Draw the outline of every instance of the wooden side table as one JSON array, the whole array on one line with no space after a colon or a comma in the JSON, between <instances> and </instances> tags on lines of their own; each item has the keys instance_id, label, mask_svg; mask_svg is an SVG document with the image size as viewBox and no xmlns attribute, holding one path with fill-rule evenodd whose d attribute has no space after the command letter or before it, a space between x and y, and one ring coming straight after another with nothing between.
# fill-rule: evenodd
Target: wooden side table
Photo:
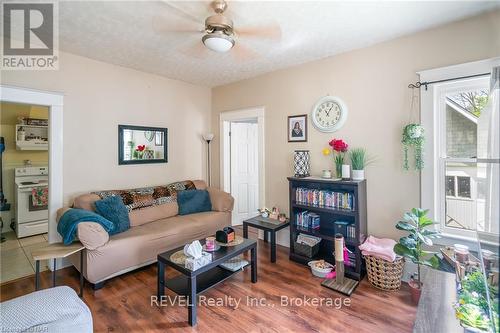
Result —
<instances>
[{"instance_id":1,"label":"wooden side table","mask_svg":"<svg viewBox=\"0 0 500 333\"><path fill-rule=\"evenodd\" d=\"M84 278L83 271L84 266L83 261L84 251L85 247L79 242L76 242L72 244L67 246L62 243L58 243L50 244L48 246L32 252L32 256L35 261L36 268L35 279L35 290L39 290L40 284L40 260L53 260L54 268L52 272L52 286L55 287L56 285L56 260L61 258L65 258L75 253L80 252L80 291L79 296L82 297L83 295Z\"/></svg>"},{"instance_id":2,"label":"wooden side table","mask_svg":"<svg viewBox=\"0 0 500 333\"><path fill-rule=\"evenodd\" d=\"M274 220L267 218L257 216L244 221L243 224L243 237L248 239L248 227L253 227L264 231L264 242L268 242L268 232L270 236L271 246L270 260L272 263L276 262L276 232L290 225L288 218L285 222L279 222L278 220Z\"/></svg>"}]
</instances>

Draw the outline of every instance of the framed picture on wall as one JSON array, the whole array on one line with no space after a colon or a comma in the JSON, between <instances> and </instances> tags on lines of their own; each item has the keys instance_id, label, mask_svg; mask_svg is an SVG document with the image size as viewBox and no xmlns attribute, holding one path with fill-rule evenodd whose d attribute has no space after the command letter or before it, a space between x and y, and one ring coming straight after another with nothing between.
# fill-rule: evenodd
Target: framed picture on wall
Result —
<instances>
[{"instance_id":1,"label":"framed picture on wall","mask_svg":"<svg viewBox=\"0 0 500 333\"><path fill-rule=\"evenodd\" d=\"M302 115L288 116L288 142L307 142L307 114Z\"/></svg>"},{"instance_id":2,"label":"framed picture on wall","mask_svg":"<svg viewBox=\"0 0 500 333\"><path fill-rule=\"evenodd\" d=\"M119 165L136 164L163 163L168 163L168 158L167 139L168 129L166 128L150 127L127 125L118 125L118 161Z\"/></svg>"}]
</instances>

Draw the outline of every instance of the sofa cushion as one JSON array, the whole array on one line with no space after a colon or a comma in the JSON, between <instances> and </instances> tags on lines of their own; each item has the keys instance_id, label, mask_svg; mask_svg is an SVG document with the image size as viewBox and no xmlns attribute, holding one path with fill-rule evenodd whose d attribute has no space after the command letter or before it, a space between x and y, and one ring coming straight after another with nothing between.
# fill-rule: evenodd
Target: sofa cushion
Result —
<instances>
[{"instance_id":1,"label":"sofa cushion","mask_svg":"<svg viewBox=\"0 0 500 333\"><path fill-rule=\"evenodd\" d=\"M209 187L208 190L210 196L210 200L212 204L212 210L222 212L231 212L233 208L234 204L234 198L228 193L216 188Z\"/></svg>"},{"instance_id":2,"label":"sofa cushion","mask_svg":"<svg viewBox=\"0 0 500 333\"><path fill-rule=\"evenodd\" d=\"M143 224L167 218L178 215L178 206L177 202L170 202L164 204L148 207L138 210L134 210L129 213L130 223L132 227L138 226Z\"/></svg>"},{"instance_id":3,"label":"sofa cushion","mask_svg":"<svg viewBox=\"0 0 500 333\"><path fill-rule=\"evenodd\" d=\"M95 202L101 198L98 195L94 194L84 194L75 198L73 205L73 208L77 208L84 209L92 211L95 211Z\"/></svg>"},{"instance_id":4,"label":"sofa cushion","mask_svg":"<svg viewBox=\"0 0 500 333\"><path fill-rule=\"evenodd\" d=\"M158 254L175 248L197 239L201 239L214 234L218 230L231 224L231 212L216 212L212 211L181 216L175 216L138 226L121 233L111 236L109 242L93 251L86 251L85 255L86 261L84 268L85 276L89 282L94 283L99 282L132 267L139 267L145 264L155 262ZM79 267L79 253L70 258L75 267Z\"/></svg>"},{"instance_id":5,"label":"sofa cushion","mask_svg":"<svg viewBox=\"0 0 500 333\"><path fill-rule=\"evenodd\" d=\"M212 207L208 191L204 190L186 190L178 192L177 196L177 200L179 208L179 215L185 215L202 212L211 211Z\"/></svg>"},{"instance_id":6,"label":"sofa cushion","mask_svg":"<svg viewBox=\"0 0 500 333\"><path fill-rule=\"evenodd\" d=\"M112 235L118 233L124 232L130 228L130 223L128 211L122 200L120 196L111 196L95 202L96 212L97 213L113 223L115 227L110 234Z\"/></svg>"},{"instance_id":7,"label":"sofa cushion","mask_svg":"<svg viewBox=\"0 0 500 333\"><path fill-rule=\"evenodd\" d=\"M100 224L93 222L86 222L82 223L79 223L77 227L77 232L78 238L85 248L90 250L94 250L106 244L109 240L109 235L106 231Z\"/></svg>"}]
</instances>

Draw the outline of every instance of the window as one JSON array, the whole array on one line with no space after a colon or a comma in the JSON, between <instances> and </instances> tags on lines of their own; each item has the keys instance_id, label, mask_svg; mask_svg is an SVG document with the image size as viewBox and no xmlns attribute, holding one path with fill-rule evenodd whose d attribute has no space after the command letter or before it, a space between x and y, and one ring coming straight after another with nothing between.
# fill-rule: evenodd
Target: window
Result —
<instances>
[{"instance_id":1,"label":"window","mask_svg":"<svg viewBox=\"0 0 500 333\"><path fill-rule=\"evenodd\" d=\"M446 197L471 198L471 177L465 176L451 176L447 175L445 178L446 185Z\"/></svg>"},{"instance_id":2,"label":"window","mask_svg":"<svg viewBox=\"0 0 500 333\"><path fill-rule=\"evenodd\" d=\"M446 176L446 195L454 197L456 192L455 190L456 182L456 177L452 176Z\"/></svg>"},{"instance_id":3,"label":"window","mask_svg":"<svg viewBox=\"0 0 500 333\"><path fill-rule=\"evenodd\" d=\"M458 187L458 197L469 198L471 198L470 181L470 177L457 177L458 183L457 181Z\"/></svg>"},{"instance_id":4,"label":"window","mask_svg":"<svg viewBox=\"0 0 500 333\"><path fill-rule=\"evenodd\" d=\"M484 140L485 127L488 139L498 137L498 126L492 126L491 117L494 108L491 102L494 95L490 94L490 76L482 73L491 73L493 67L500 65L499 58L420 72L420 82L431 81L436 83L421 87L421 121L426 131L424 163L426 166L422 171L421 203L423 208L430 208L432 218L440 224L441 232L445 235L474 238L477 232L491 233L498 229L498 220L493 218L491 212L498 209L498 195L493 192L491 187L498 183L498 179L492 179L482 156L491 144Z\"/></svg>"}]
</instances>

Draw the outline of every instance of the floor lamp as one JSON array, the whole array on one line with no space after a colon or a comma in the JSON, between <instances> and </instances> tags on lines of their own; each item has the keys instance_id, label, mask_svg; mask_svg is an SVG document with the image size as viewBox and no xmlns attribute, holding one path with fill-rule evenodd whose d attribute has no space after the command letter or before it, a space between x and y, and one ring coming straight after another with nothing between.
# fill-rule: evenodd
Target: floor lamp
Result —
<instances>
[{"instance_id":1,"label":"floor lamp","mask_svg":"<svg viewBox=\"0 0 500 333\"><path fill-rule=\"evenodd\" d=\"M207 143L207 161L208 179L208 186L211 186L211 174L210 155L210 143L213 139L214 138L214 134L212 133L208 133L204 135L203 134L203 138Z\"/></svg>"}]
</instances>

